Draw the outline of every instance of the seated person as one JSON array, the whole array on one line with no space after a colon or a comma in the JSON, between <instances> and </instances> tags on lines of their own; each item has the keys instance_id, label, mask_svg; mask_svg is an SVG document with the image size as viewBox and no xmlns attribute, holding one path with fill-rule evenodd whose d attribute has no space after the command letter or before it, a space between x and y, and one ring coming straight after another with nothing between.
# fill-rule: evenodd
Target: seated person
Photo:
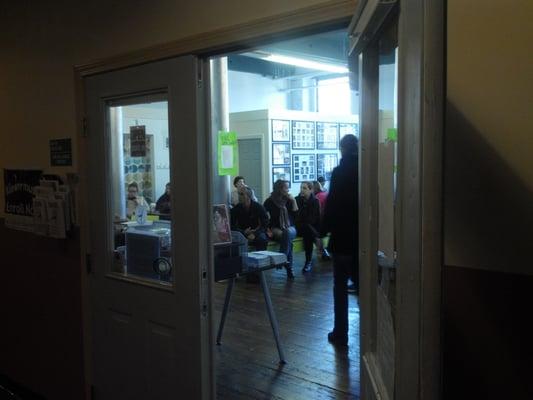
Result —
<instances>
[{"instance_id":1,"label":"seated person","mask_svg":"<svg viewBox=\"0 0 533 400\"><path fill-rule=\"evenodd\" d=\"M165 193L159 197L159 198L156 203L155 210L157 212L160 214L170 214L171 212L171 188L170 183L167 183L165 187Z\"/></svg>"},{"instance_id":2,"label":"seated person","mask_svg":"<svg viewBox=\"0 0 533 400\"><path fill-rule=\"evenodd\" d=\"M243 187L247 187L245 180L243 176L236 176L233 181L234 186L231 192L231 206L235 206L240 203L239 202L239 196L238 192L239 188ZM253 201L258 202L258 200L253 190L252 189L252 194L251 198Z\"/></svg>"},{"instance_id":3,"label":"seated person","mask_svg":"<svg viewBox=\"0 0 533 400\"><path fill-rule=\"evenodd\" d=\"M239 203L231 209L230 214L231 227L232 231L239 231L245 236L249 243L253 245L258 250L266 250L268 242L268 238L266 234L266 230L268 226L268 216L264 207L252 198L253 192L249 187L243 186L238 190L239 199Z\"/></svg>"},{"instance_id":4,"label":"seated person","mask_svg":"<svg viewBox=\"0 0 533 400\"><path fill-rule=\"evenodd\" d=\"M138 206L142 206L146 207L147 212L149 210L149 206L144 197L138 194L139 192L138 184L135 182L133 182L128 185L127 193L126 210L126 215L129 220L135 213Z\"/></svg>"},{"instance_id":5,"label":"seated person","mask_svg":"<svg viewBox=\"0 0 533 400\"><path fill-rule=\"evenodd\" d=\"M312 260L313 246L319 236L320 210L319 202L313 193L313 186L311 182L302 182L300 189L300 194L295 198L298 206L298 212L296 216L296 227L298 236L302 236L303 240L305 255L305 263L302 269L303 273L311 271L312 265Z\"/></svg>"},{"instance_id":6,"label":"seated person","mask_svg":"<svg viewBox=\"0 0 533 400\"><path fill-rule=\"evenodd\" d=\"M298 208L296 201L293 196L289 193L289 181L279 179L274 184L273 191L268 199L264 203L264 207L270 215L270 221L269 226L272 239L280 243L280 252L286 254L288 264L286 268L287 272L287 278L293 281L294 277L292 266L293 256L292 252L293 248L293 240L296 236L296 230L294 226L294 221Z\"/></svg>"}]
</instances>

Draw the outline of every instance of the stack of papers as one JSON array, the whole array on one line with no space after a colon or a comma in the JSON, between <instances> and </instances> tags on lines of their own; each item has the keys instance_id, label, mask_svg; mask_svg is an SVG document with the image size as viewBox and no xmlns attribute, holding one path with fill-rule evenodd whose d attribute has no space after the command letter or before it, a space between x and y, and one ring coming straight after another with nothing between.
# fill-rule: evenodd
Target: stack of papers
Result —
<instances>
[{"instance_id":1,"label":"stack of papers","mask_svg":"<svg viewBox=\"0 0 533 400\"><path fill-rule=\"evenodd\" d=\"M265 267L273 265L279 265L283 264L287 262L287 258L285 254L276 252L268 251L257 251L255 252L249 252L245 258L245 262L248 268L252 269Z\"/></svg>"},{"instance_id":2,"label":"stack of papers","mask_svg":"<svg viewBox=\"0 0 533 400\"><path fill-rule=\"evenodd\" d=\"M261 252L250 252L244 257L246 266L251 269L258 268L266 267L271 265L271 261L269 256L261 254L257 254Z\"/></svg>"},{"instance_id":3,"label":"stack of papers","mask_svg":"<svg viewBox=\"0 0 533 400\"><path fill-rule=\"evenodd\" d=\"M287 262L287 258L285 254L283 253L268 251L264 250L266 251L258 251L253 253L258 254L266 256L270 258L270 261L271 265L278 265L283 264Z\"/></svg>"}]
</instances>

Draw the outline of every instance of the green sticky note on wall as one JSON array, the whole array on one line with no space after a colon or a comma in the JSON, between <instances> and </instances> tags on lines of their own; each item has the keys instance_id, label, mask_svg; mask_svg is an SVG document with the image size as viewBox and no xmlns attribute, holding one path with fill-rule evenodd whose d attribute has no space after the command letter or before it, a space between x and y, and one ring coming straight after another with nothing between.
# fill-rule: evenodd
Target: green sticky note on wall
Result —
<instances>
[{"instance_id":1,"label":"green sticky note on wall","mask_svg":"<svg viewBox=\"0 0 533 400\"><path fill-rule=\"evenodd\" d=\"M397 141L398 137L397 136L397 128L391 128L387 129L387 139L391 141Z\"/></svg>"},{"instance_id":2,"label":"green sticky note on wall","mask_svg":"<svg viewBox=\"0 0 533 400\"><path fill-rule=\"evenodd\" d=\"M218 162L218 175L231 175L233 176L238 175L238 149L237 134L234 132L219 131L218 136L218 150L217 154Z\"/></svg>"}]
</instances>

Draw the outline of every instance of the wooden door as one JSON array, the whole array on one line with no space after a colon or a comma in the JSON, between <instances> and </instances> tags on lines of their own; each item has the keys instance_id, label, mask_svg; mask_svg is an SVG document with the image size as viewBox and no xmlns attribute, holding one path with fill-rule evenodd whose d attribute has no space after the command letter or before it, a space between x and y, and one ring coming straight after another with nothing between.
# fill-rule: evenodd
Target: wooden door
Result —
<instances>
[{"instance_id":1,"label":"wooden door","mask_svg":"<svg viewBox=\"0 0 533 400\"><path fill-rule=\"evenodd\" d=\"M182 398L207 399L213 394L210 373L211 348L208 333L207 269L209 250L207 164L207 135L202 129L203 98L201 94L200 63L195 57L187 56L124 69L84 78L87 126L91 269L89 279L92 335L93 394L95 399L175 399ZM171 184L170 211L160 212L152 207L162 195L167 181ZM144 222L143 197L149 214ZM133 217L127 214L133 203ZM122 139L130 134L128 143Z\"/></svg>"}]
</instances>

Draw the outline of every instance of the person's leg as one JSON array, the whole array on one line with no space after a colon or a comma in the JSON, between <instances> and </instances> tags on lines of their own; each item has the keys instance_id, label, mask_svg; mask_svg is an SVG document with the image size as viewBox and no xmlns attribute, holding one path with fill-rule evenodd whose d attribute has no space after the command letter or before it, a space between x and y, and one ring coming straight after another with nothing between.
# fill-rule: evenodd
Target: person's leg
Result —
<instances>
[{"instance_id":1,"label":"person's leg","mask_svg":"<svg viewBox=\"0 0 533 400\"><path fill-rule=\"evenodd\" d=\"M286 268L287 272L287 277L290 279L294 279L294 276L292 268L292 263L293 259L292 254L293 245L292 242L296 235L296 229L292 226L282 231L280 242L280 252L286 254L287 258L287 262L288 264Z\"/></svg>"},{"instance_id":2,"label":"person's leg","mask_svg":"<svg viewBox=\"0 0 533 400\"><path fill-rule=\"evenodd\" d=\"M253 243L255 247L258 251L266 250L268 245L268 238L265 232L261 231L257 231L255 234L255 238L253 242Z\"/></svg>"},{"instance_id":3,"label":"person's leg","mask_svg":"<svg viewBox=\"0 0 533 400\"><path fill-rule=\"evenodd\" d=\"M306 264L311 262L312 258L312 254L313 246L314 236L310 229L308 227L304 227L302 230L302 234L304 250L305 254L305 262Z\"/></svg>"},{"instance_id":4,"label":"person's leg","mask_svg":"<svg viewBox=\"0 0 533 400\"><path fill-rule=\"evenodd\" d=\"M348 306L347 283L351 266L351 261L353 257L349 255L335 254L333 256L334 284L333 290L334 300L334 328L331 337L327 336L330 340L338 344L347 344L348 324Z\"/></svg>"}]
</instances>

